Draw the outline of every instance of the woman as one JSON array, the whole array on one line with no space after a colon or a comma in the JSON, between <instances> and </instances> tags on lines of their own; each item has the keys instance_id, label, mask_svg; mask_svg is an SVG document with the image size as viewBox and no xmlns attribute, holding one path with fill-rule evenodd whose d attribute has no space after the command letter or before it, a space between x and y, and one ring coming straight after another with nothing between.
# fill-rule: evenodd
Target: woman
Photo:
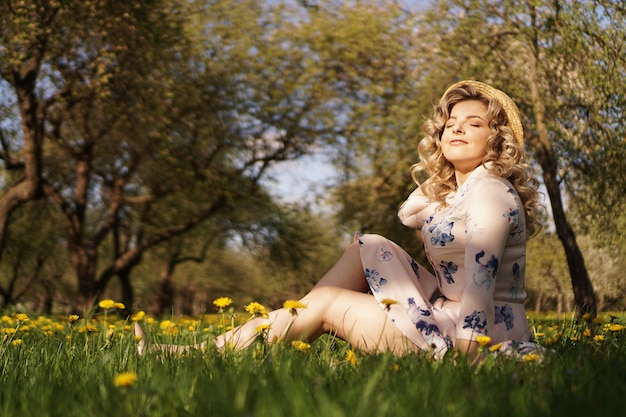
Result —
<instances>
[{"instance_id":1,"label":"woman","mask_svg":"<svg viewBox=\"0 0 626 417\"><path fill-rule=\"evenodd\" d=\"M536 228L537 191L532 172L525 159L523 131L517 107L505 93L481 82L463 81L453 85L444 93L432 116L424 125L425 136L418 146L420 162L413 167L412 173L426 172L430 177L410 195L399 210L399 218L406 226L421 229L428 260L435 272L434 277L394 243L378 235L358 235L340 259L300 301L306 306L295 317L289 309L271 311L268 318L256 318L233 330L217 337L214 341L219 350L227 345L237 348L247 347L256 337L258 325L270 325L268 339L311 340L324 333L331 333L347 341L354 347L368 352L391 351L398 354L426 351L440 359L451 347L461 354L473 356L478 352L479 342L490 339L492 344L501 343L510 351L515 347L533 348L530 331L523 305L526 239ZM176 350L172 345L159 349Z\"/></svg>"}]
</instances>

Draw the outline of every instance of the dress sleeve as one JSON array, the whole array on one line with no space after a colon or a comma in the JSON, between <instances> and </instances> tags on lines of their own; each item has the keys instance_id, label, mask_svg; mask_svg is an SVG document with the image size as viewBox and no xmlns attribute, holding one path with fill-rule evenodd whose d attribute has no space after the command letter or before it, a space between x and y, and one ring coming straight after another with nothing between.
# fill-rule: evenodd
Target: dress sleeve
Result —
<instances>
[{"instance_id":1,"label":"dress sleeve","mask_svg":"<svg viewBox=\"0 0 626 417\"><path fill-rule=\"evenodd\" d=\"M421 228L425 220L427 220L435 211L437 204L432 202L428 197L424 195L421 189L419 188L413 191L401 206L398 213L398 216L400 220L405 226L417 229Z\"/></svg>"},{"instance_id":2,"label":"dress sleeve","mask_svg":"<svg viewBox=\"0 0 626 417\"><path fill-rule=\"evenodd\" d=\"M469 200L466 222L466 244L464 260L466 280L462 296L456 332L456 339L476 340L478 335L487 335L487 328L493 328L494 320L494 299L495 281L505 248L512 226L512 216L519 215L519 203L514 190L498 179L484 179L469 196Z\"/></svg>"}]
</instances>

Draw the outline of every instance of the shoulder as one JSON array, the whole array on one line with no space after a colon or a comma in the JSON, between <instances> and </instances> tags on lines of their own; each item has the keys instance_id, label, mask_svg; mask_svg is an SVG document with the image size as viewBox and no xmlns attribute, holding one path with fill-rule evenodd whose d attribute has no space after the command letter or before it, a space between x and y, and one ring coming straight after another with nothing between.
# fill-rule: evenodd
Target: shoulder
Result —
<instances>
[{"instance_id":1,"label":"shoulder","mask_svg":"<svg viewBox=\"0 0 626 417\"><path fill-rule=\"evenodd\" d=\"M468 198L481 200L487 203L494 203L498 202L505 203L508 205L520 205L521 201L517 192L511 183L506 179L486 172L484 175L477 176L468 189Z\"/></svg>"}]
</instances>

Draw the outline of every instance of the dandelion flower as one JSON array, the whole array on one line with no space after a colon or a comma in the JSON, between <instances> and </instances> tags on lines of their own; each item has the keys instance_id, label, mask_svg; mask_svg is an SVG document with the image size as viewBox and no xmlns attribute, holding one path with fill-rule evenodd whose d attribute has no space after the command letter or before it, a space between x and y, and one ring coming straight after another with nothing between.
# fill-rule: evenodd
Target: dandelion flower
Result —
<instances>
[{"instance_id":1,"label":"dandelion flower","mask_svg":"<svg viewBox=\"0 0 626 417\"><path fill-rule=\"evenodd\" d=\"M308 307L304 304L297 300L288 300L284 302L283 307L283 308L289 310L293 316L298 314L297 309L303 309Z\"/></svg>"},{"instance_id":2,"label":"dandelion flower","mask_svg":"<svg viewBox=\"0 0 626 417\"><path fill-rule=\"evenodd\" d=\"M135 322L140 321L145 317L146 313L143 311L138 311L137 313L132 315L131 317L131 321Z\"/></svg>"},{"instance_id":3,"label":"dandelion flower","mask_svg":"<svg viewBox=\"0 0 626 417\"><path fill-rule=\"evenodd\" d=\"M269 330L270 329L270 325L268 324L262 324L258 326L257 326L254 332L259 334Z\"/></svg>"},{"instance_id":4,"label":"dandelion flower","mask_svg":"<svg viewBox=\"0 0 626 417\"><path fill-rule=\"evenodd\" d=\"M491 338L488 336L484 335L480 335L476 337L476 342L478 342L480 346L484 347L485 346L486 346L491 342Z\"/></svg>"},{"instance_id":5,"label":"dandelion flower","mask_svg":"<svg viewBox=\"0 0 626 417\"><path fill-rule=\"evenodd\" d=\"M138 375L134 372L124 372L114 376L113 384L118 387L129 387L133 385L138 379Z\"/></svg>"},{"instance_id":6,"label":"dandelion flower","mask_svg":"<svg viewBox=\"0 0 626 417\"><path fill-rule=\"evenodd\" d=\"M297 350L302 352L306 352L310 350L311 346L310 344L303 341L295 340L296 341L292 341L292 346Z\"/></svg>"},{"instance_id":7,"label":"dandelion flower","mask_svg":"<svg viewBox=\"0 0 626 417\"><path fill-rule=\"evenodd\" d=\"M98 332L98 328L92 324L89 324L82 326L79 330L80 333L94 333Z\"/></svg>"},{"instance_id":8,"label":"dandelion flower","mask_svg":"<svg viewBox=\"0 0 626 417\"><path fill-rule=\"evenodd\" d=\"M244 307L246 311L247 312L254 318L260 317L265 318L269 317L268 316L267 311L263 305L257 302L251 302L251 303L247 305Z\"/></svg>"},{"instance_id":9,"label":"dandelion flower","mask_svg":"<svg viewBox=\"0 0 626 417\"><path fill-rule=\"evenodd\" d=\"M494 352L500 350L501 346L502 348L502 343L498 343L493 345L489 347L490 352Z\"/></svg>"},{"instance_id":10,"label":"dandelion flower","mask_svg":"<svg viewBox=\"0 0 626 417\"><path fill-rule=\"evenodd\" d=\"M605 340L604 335L595 335L593 338L593 340L596 342L600 342Z\"/></svg>"},{"instance_id":11,"label":"dandelion flower","mask_svg":"<svg viewBox=\"0 0 626 417\"><path fill-rule=\"evenodd\" d=\"M589 313L584 313L582 317L582 320L586 322L590 322L591 320L591 314Z\"/></svg>"},{"instance_id":12,"label":"dandelion flower","mask_svg":"<svg viewBox=\"0 0 626 417\"><path fill-rule=\"evenodd\" d=\"M345 358L346 362L351 364L352 366L356 366L358 363L357 357L355 352L351 349L346 351Z\"/></svg>"},{"instance_id":13,"label":"dandelion flower","mask_svg":"<svg viewBox=\"0 0 626 417\"><path fill-rule=\"evenodd\" d=\"M213 304L220 309L226 308L226 307L230 306L233 302L232 298L226 297L219 297L213 301Z\"/></svg>"},{"instance_id":14,"label":"dandelion flower","mask_svg":"<svg viewBox=\"0 0 626 417\"><path fill-rule=\"evenodd\" d=\"M596 324L600 324L604 322L604 319L601 317L596 317L593 319L593 323Z\"/></svg>"},{"instance_id":15,"label":"dandelion flower","mask_svg":"<svg viewBox=\"0 0 626 417\"><path fill-rule=\"evenodd\" d=\"M593 334L592 333L590 329L585 329L583 333L583 336L588 337L589 337Z\"/></svg>"},{"instance_id":16,"label":"dandelion flower","mask_svg":"<svg viewBox=\"0 0 626 417\"><path fill-rule=\"evenodd\" d=\"M620 324L612 324L608 326L608 330L609 330L613 332L618 332L623 330L626 329L626 326L624 326Z\"/></svg>"},{"instance_id":17,"label":"dandelion flower","mask_svg":"<svg viewBox=\"0 0 626 417\"><path fill-rule=\"evenodd\" d=\"M16 319L19 323L23 323L29 321L29 317L24 313L17 313L15 317Z\"/></svg>"},{"instance_id":18,"label":"dandelion flower","mask_svg":"<svg viewBox=\"0 0 626 417\"><path fill-rule=\"evenodd\" d=\"M115 304L114 302L114 308L121 310L125 309L125 305L124 304L120 302L116 302Z\"/></svg>"},{"instance_id":19,"label":"dandelion flower","mask_svg":"<svg viewBox=\"0 0 626 417\"><path fill-rule=\"evenodd\" d=\"M541 360L541 356L539 354L533 353L529 353L523 357L523 360L526 362L540 361Z\"/></svg>"},{"instance_id":20,"label":"dandelion flower","mask_svg":"<svg viewBox=\"0 0 626 417\"><path fill-rule=\"evenodd\" d=\"M79 320L79 316L78 315L72 314L67 317L67 321L71 324L72 324Z\"/></svg>"},{"instance_id":21,"label":"dandelion flower","mask_svg":"<svg viewBox=\"0 0 626 417\"><path fill-rule=\"evenodd\" d=\"M535 335L535 337L541 338L545 336L545 333L541 332L536 332Z\"/></svg>"},{"instance_id":22,"label":"dandelion flower","mask_svg":"<svg viewBox=\"0 0 626 417\"><path fill-rule=\"evenodd\" d=\"M98 303L99 307L106 310L110 309L115 308L116 302L110 299L105 299L107 300L102 300Z\"/></svg>"},{"instance_id":23,"label":"dandelion flower","mask_svg":"<svg viewBox=\"0 0 626 417\"><path fill-rule=\"evenodd\" d=\"M386 310L389 311L391 306L392 305L397 304L397 301L393 299L387 298L385 298L381 300L381 302L385 307Z\"/></svg>"},{"instance_id":24,"label":"dandelion flower","mask_svg":"<svg viewBox=\"0 0 626 417\"><path fill-rule=\"evenodd\" d=\"M11 342L13 346L17 346L22 344L22 339L16 339Z\"/></svg>"}]
</instances>

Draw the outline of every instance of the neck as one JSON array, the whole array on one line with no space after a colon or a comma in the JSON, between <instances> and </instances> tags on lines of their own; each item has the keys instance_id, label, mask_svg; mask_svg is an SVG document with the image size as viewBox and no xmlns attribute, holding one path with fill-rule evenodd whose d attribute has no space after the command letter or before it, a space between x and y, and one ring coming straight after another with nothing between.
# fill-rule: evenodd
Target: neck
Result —
<instances>
[{"instance_id":1,"label":"neck","mask_svg":"<svg viewBox=\"0 0 626 417\"><path fill-rule=\"evenodd\" d=\"M462 169L456 169L455 171L455 175L457 187L458 188L462 185L477 167L470 167L472 168Z\"/></svg>"}]
</instances>

